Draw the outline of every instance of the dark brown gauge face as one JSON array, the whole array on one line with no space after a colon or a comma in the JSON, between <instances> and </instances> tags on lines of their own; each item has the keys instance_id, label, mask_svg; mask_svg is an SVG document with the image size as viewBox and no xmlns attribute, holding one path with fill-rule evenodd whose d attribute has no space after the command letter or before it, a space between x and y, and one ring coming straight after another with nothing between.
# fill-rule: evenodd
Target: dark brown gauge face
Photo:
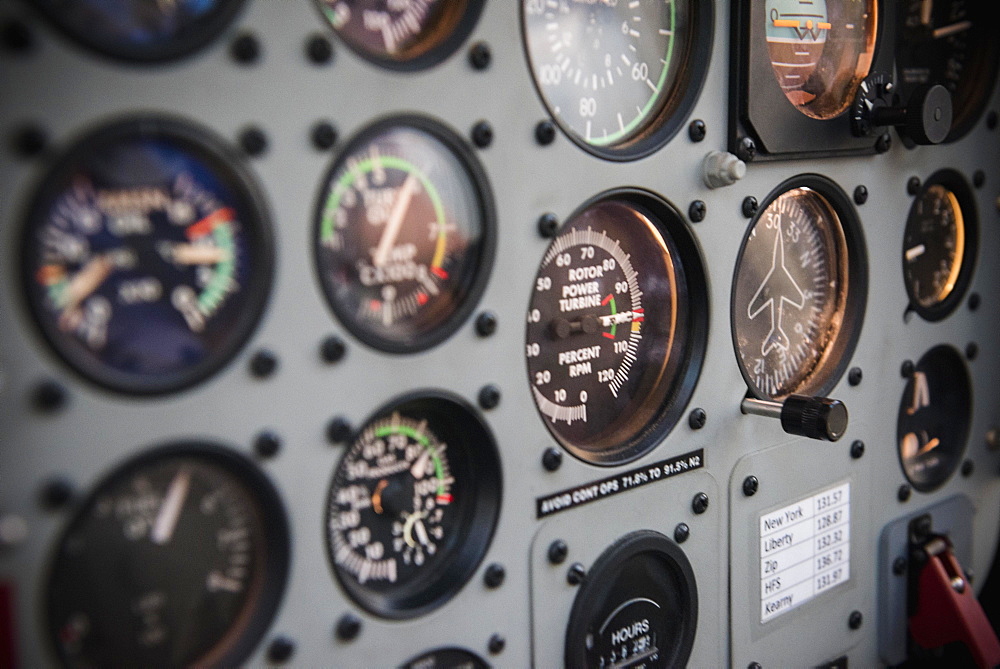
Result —
<instances>
[{"instance_id":1,"label":"dark brown gauge face","mask_svg":"<svg viewBox=\"0 0 1000 669\"><path fill-rule=\"evenodd\" d=\"M317 0L321 11L341 38L357 53L383 66L397 68L414 68L432 65L450 54L467 35L481 10L483 0Z\"/></svg>"},{"instance_id":2,"label":"dark brown gauge face","mask_svg":"<svg viewBox=\"0 0 1000 669\"><path fill-rule=\"evenodd\" d=\"M878 13L876 0L766 0L766 39L772 67L779 84L787 99L802 113L816 119L830 119L844 112L853 100L859 84L870 71L875 51L878 28Z\"/></svg>"},{"instance_id":3,"label":"dark brown gauge face","mask_svg":"<svg viewBox=\"0 0 1000 669\"><path fill-rule=\"evenodd\" d=\"M732 301L732 321L734 342L741 370L753 394L759 397L779 399L791 394L814 394L833 383L843 363L835 353L851 335L848 322L855 310L849 303L863 287L854 285L856 278L851 270L850 249L842 215L823 192L808 184L783 190L766 204L751 227L737 262ZM845 197L837 190L839 202ZM829 193L835 192L819 183Z\"/></svg>"},{"instance_id":4,"label":"dark brown gauge face","mask_svg":"<svg viewBox=\"0 0 1000 669\"><path fill-rule=\"evenodd\" d=\"M970 280L977 247L977 230L974 199L967 183L958 173L950 170L942 170L928 180L913 202L907 220L902 249L903 273L911 308L924 318L933 321L942 319L957 307Z\"/></svg>"},{"instance_id":5,"label":"dark brown gauge face","mask_svg":"<svg viewBox=\"0 0 1000 669\"><path fill-rule=\"evenodd\" d=\"M904 98L921 85L943 84L952 94L953 116L951 130L945 141L954 141L969 131L980 116L992 92L1000 59L1000 43L996 38L996 4L988 0L908 0L900 3L900 28L896 51L899 88Z\"/></svg>"},{"instance_id":6,"label":"dark brown gauge face","mask_svg":"<svg viewBox=\"0 0 1000 669\"><path fill-rule=\"evenodd\" d=\"M48 626L58 654L67 666L222 666L239 664L250 653L271 621L282 591L287 568L288 539L285 516L273 486L247 462L218 448L187 444L156 452L125 465L97 488L70 525L57 548L48 589Z\"/></svg>"},{"instance_id":7,"label":"dark brown gauge face","mask_svg":"<svg viewBox=\"0 0 1000 669\"><path fill-rule=\"evenodd\" d=\"M668 668L685 666L690 655L698 620L697 588L689 561L677 545L654 531L640 531L626 536L605 551L595 562L574 602L566 637L565 666L572 667Z\"/></svg>"},{"instance_id":8,"label":"dark brown gauge face","mask_svg":"<svg viewBox=\"0 0 1000 669\"><path fill-rule=\"evenodd\" d=\"M697 253L679 250L686 237L683 224L671 208L646 196L608 196L586 206L566 222L542 259L527 316L526 351L529 378L536 406L552 435L574 455L599 464L617 464L640 456L671 428L690 391L689 365L700 366L697 312L704 312Z\"/></svg>"},{"instance_id":9,"label":"dark brown gauge face","mask_svg":"<svg viewBox=\"0 0 1000 669\"><path fill-rule=\"evenodd\" d=\"M938 488L951 476L960 463L969 434L972 408L971 380L962 356L951 347L942 345L932 349L919 360L903 393L898 416L897 437L900 463L907 478L917 491L929 492Z\"/></svg>"},{"instance_id":10,"label":"dark brown gauge face","mask_svg":"<svg viewBox=\"0 0 1000 669\"><path fill-rule=\"evenodd\" d=\"M478 565L492 537L500 501L500 467L493 439L478 417L463 403L439 395L423 395L389 405L367 423L344 455L333 476L326 521L329 555L338 580L359 605L376 614L389 618L410 618L443 604L463 586Z\"/></svg>"}]
</instances>

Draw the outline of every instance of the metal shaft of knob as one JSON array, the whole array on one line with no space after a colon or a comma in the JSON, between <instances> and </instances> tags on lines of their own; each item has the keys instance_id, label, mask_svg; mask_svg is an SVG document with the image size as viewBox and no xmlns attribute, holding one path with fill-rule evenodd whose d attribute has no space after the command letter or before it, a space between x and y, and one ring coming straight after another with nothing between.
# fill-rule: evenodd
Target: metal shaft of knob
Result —
<instances>
[{"instance_id":1,"label":"metal shaft of knob","mask_svg":"<svg viewBox=\"0 0 1000 669\"><path fill-rule=\"evenodd\" d=\"M790 434L819 440L835 442L841 438L846 431L848 423L848 413L846 407L841 401L827 398L791 395L782 402L746 398L742 401L741 409L744 414L750 414L780 419L784 431Z\"/></svg>"}]
</instances>

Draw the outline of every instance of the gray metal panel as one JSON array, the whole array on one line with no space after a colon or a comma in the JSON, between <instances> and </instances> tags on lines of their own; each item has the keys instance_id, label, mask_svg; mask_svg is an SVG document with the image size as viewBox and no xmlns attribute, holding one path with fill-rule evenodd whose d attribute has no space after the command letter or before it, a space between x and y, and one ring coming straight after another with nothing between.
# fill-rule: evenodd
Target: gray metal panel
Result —
<instances>
[{"instance_id":1,"label":"gray metal panel","mask_svg":"<svg viewBox=\"0 0 1000 669\"><path fill-rule=\"evenodd\" d=\"M0 54L0 335L0 514L16 514L27 521L28 537L16 547L0 549L0 580L16 585L19 644L25 667L51 663L41 612L46 566L67 514L45 512L36 504L41 483L65 475L81 492L134 452L185 437L210 437L250 454L253 437L266 427L285 438L281 456L261 464L285 499L292 525L292 563L286 596L271 629L248 663L263 666L268 639L284 633L297 641L296 666L392 665L435 646L461 644L503 666L558 665L572 592L544 561L545 539L561 535L571 543L570 559L590 563L616 537L643 526L665 532L684 519L694 532L685 546L699 578L700 626L691 665L817 663L845 650L859 666L876 665L876 542L883 526L957 494L975 500L971 567L986 574L998 541L998 454L987 450L983 435L1000 420L1000 341L993 332L1000 308L1000 249L996 199L1000 193L1000 135L982 123L955 145L906 150L898 140L887 155L751 165L742 183L712 192L699 179L704 154L726 148L730 2L717 2L714 51L705 88L692 114L708 126L706 141L693 144L683 132L651 157L623 165L594 158L560 135L550 147L536 145L533 126L547 114L534 89L521 45L518 2L489 1L469 41L486 40L493 48L493 63L485 73L471 70L462 50L434 69L417 73L384 72L339 45L331 65L316 67L304 57L304 39L326 28L307 0L253 0L224 37L191 59L155 68L125 67L83 52L34 18L21 2L3 2L0 17L26 16L39 41L34 54ZM194 119L230 139L249 123L262 126L270 141L268 153L251 163L272 207L278 251L275 284L267 310L249 343L228 367L195 388L166 398L135 400L96 390L65 369L35 334L21 303L15 269L21 215L45 161L19 159L6 140L24 122L39 123L58 147L97 122L134 110L161 110ZM592 195L619 186L649 187L685 211L693 199L705 200L709 216L691 228L706 257L711 327L702 375L688 407L704 407L709 422L696 433L683 420L657 448L626 469L704 447L707 468L537 522L534 498L613 473L566 457L561 470L549 474L540 465L541 452L554 443L534 408L524 369L524 316L538 260L547 246L534 229L544 211L564 218ZM478 153L496 197L500 233L496 261L479 308L496 312L500 326L492 338L478 338L470 321L434 350L403 357L379 353L348 336L330 314L314 276L310 236L319 182L334 156L311 147L308 131L319 118L335 122L343 142L376 117L411 110L434 116L463 135L481 118L493 124L495 143ZM350 602L332 577L321 531L327 486L341 451L324 440L325 423L337 414L359 424L392 396L424 387L444 388L472 401L485 383L496 383L504 394L500 406L484 416L499 440L505 489L499 525L480 571L452 601L428 616L405 622L378 621ZM831 394L847 403L853 422L844 440L833 446L788 439L775 422L739 414L745 386L736 364L729 329L730 283L747 222L739 212L744 196L764 197L778 182L802 172L824 173L850 194L859 183L867 186L871 199L859 209L870 260L869 306L852 364L865 372L860 387L841 382ZM822 605L778 625L785 647L757 636L746 595L747 555L738 549L759 512L848 477L852 480L852 581ZM942 322L902 321L906 300L899 260L911 174L925 178L941 167L986 172L986 187L975 191L981 222L979 259L970 290L983 296L978 312L963 307ZM895 415L904 385L898 367L943 341L962 349L972 340L980 346L972 370L975 404L968 456L977 464L970 478L955 476L938 491L898 503L895 490L904 480L896 458ZM42 378L57 378L72 394L68 408L54 416L38 414L30 405L31 392ZM261 36L264 56L256 66L238 66L228 58L228 40L245 29ZM246 369L251 353L266 346L278 355L281 368L273 378L256 381ZM317 346L334 331L348 340L349 354L335 367L320 363ZM337 618L351 610L365 623L358 640L341 644L331 633ZM740 498L741 473L765 471L760 494L748 502ZM482 569L494 561L507 567L507 579L497 591L482 586ZM713 498L706 516L690 519L689 500L701 488ZM489 657L486 640L496 632L508 641L501 655ZM854 608L866 615L861 631L850 632L845 619ZM854 438L868 444L864 458L853 463L847 453Z\"/></svg>"}]
</instances>

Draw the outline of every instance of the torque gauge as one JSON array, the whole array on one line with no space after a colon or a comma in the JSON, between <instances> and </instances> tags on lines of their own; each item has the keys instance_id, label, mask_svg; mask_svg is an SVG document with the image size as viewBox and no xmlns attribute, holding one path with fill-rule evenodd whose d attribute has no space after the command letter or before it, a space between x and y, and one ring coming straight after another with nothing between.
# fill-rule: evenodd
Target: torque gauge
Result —
<instances>
[{"instance_id":1,"label":"torque gauge","mask_svg":"<svg viewBox=\"0 0 1000 669\"><path fill-rule=\"evenodd\" d=\"M552 435L574 455L596 464L618 464L640 457L672 428L691 393L700 368L705 342L706 297L700 255L679 214L671 207L648 192L625 190L608 193L585 205L567 220L543 257L535 282L527 316L526 349L529 380L537 409Z\"/></svg>"},{"instance_id":2,"label":"torque gauge","mask_svg":"<svg viewBox=\"0 0 1000 669\"><path fill-rule=\"evenodd\" d=\"M442 341L466 319L483 287L491 265L495 232L492 200L481 169L460 138L446 128L421 117L402 117L377 122L354 139L335 163L322 188L317 219L315 246L320 282L335 313L349 330L372 347L395 353L420 351Z\"/></svg>"}]
</instances>

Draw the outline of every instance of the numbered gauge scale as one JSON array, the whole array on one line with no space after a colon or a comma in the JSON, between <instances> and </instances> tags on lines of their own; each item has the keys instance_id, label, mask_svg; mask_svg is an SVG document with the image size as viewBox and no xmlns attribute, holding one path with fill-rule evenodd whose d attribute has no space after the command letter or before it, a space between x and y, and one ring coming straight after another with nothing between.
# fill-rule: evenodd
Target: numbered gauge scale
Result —
<instances>
[{"instance_id":1,"label":"numbered gauge scale","mask_svg":"<svg viewBox=\"0 0 1000 669\"><path fill-rule=\"evenodd\" d=\"M459 327L472 310L488 276L492 260L495 235L492 199L481 169L460 138L441 125L421 117L399 117L378 122L358 135L343 152L323 184L317 216L315 247L320 282L332 308L344 326L369 345L387 352L402 353L420 351L439 343Z\"/></svg>"},{"instance_id":2,"label":"numbered gauge scale","mask_svg":"<svg viewBox=\"0 0 1000 669\"><path fill-rule=\"evenodd\" d=\"M852 206L846 195L831 181L814 175L805 175L787 180L765 199L745 238L736 264L731 305L733 339L740 369L753 396L764 399L782 399L792 394L813 396L826 394L835 384L848 363L859 333L866 299L866 259L859 226Z\"/></svg>"},{"instance_id":3,"label":"numbered gauge scale","mask_svg":"<svg viewBox=\"0 0 1000 669\"><path fill-rule=\"evenodd\" d=\"M592 463L612 465L630 461L647 452L673 427L691 394L700 369L705 343L707 306L700 255L679 214L663 201L643 191L621 190L598 197L569 218L547 250L540 264L527 316L526 351L529 380L536 406L551 434L574 455Z\"/></svg>"},{"instance_id":4,"label":"numbered gauge scale","mask_svg":"<svg viewBox=\"0 0 1000 669\"><path fill-rule=\"evenodd\" d=\"M22 263L26 301L43 334L67 363L90 380L116 392L159 393L176 390L200 381L227 362L249 337L265 304L270 286L273 250L266 207L240 157L207 132L185 122L162 118L143 118L111 124L91 134L70 149L44 179L31 205L23 237Z\"/></svg>"},{"instance_id":5,"label":"numbered gauge scale","mask_svg":"<svg viewBox=\"0 0 1000 669\"><path fill-rule=\"evenodd\" d=\"M350 48L363 57L381 66L393 69L409 70L429 67L448 57L456 50L472 30L484 5L484 0L316 0L320 11L338 35Z\"/></svg>"},{"instance_id":6,"label":"numbered gauge scale","mask_svg":"<svg viewBox=\"0 0 1000 669\"><path fill-rule=\"evenodd\" d=\"M387 618L400 619L421 615L445 603L466 583L483 557L490 542L499 509L501 491L500 464L493 438L470 406L455 398L438 393L425 393L388 404L364 425L336 468L330 490L326 526L329 554L338 581L355 601L370 612Z\"/></svg>"},{"instance_id":7,"label":"numbered gauge scale","mask_svg":"<svg viewBox=\"0 0 1000 669\"><path fill-rule=\"evenodd\" d=\"M53 556L47 594L47 624L57 655L68 666L235 666L247 658L269 626L280 601L288 568L288 528L283 508L274 486L254 465L230 451L210 444L185 443L154 450L122 465L94 489L65 530Z\"/></svg>"},{"instance_id":8,"label":"numbered gauge scale","mask_svg":"<svg viewBox=\"0 0 1000 669\"><path fill-rule=\"evenodd\" d=\"M542 0L522 0L524 38L535 83L554 119L573 141L598 156L618 161L644 157L664 144L677 132L692 108L703 83L710 55L714 19L712 3L689 0L668 0L664 2L546 2Z\"/></svg>"}]
</instances>

